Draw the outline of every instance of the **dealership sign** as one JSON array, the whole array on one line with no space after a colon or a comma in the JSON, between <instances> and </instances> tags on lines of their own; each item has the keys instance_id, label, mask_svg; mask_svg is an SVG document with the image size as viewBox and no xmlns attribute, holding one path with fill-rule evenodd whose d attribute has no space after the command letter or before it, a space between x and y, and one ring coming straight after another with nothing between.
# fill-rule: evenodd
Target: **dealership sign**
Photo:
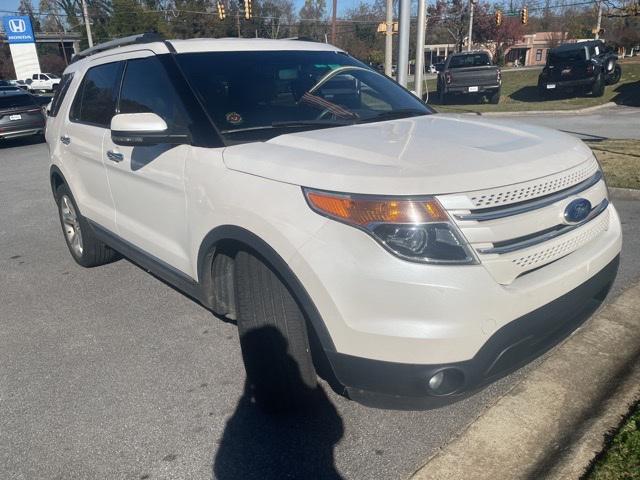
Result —
<instances>
[{"instance_id":1,"label":"dealership sign","mask_svg":"<svg viewBox=\"0 0 640 480\"><path fill-rule=\"evenodd\" d=\"M28 43L34 43L35 41L31 21L28 16L5 16L3 19L3 28L9 44Z\"/></svg>"}]
</instances>

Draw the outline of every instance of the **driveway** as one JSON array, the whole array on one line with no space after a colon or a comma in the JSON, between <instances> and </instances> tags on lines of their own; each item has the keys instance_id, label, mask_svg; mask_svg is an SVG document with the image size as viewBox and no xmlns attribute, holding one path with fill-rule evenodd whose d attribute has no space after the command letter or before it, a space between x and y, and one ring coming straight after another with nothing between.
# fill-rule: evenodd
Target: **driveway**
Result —
<instances>
[{"instance_id":1,"label":"driveway","mask_svg":"<svg viewBox=\"0 0 640 480\"><path fill-rule=\"evenodd\" d=\"M225 322L126 260L94 269L82 269L73 262L65 246L49 189L46 145L15 141L0 148L0 315L0 479L156 479L235 479L300 478L395 479L409 476L434 451L458 433L533 366L521 370L462 402L433 411L411 412L375 410L344 400L324 385L325 398L312 414L273 418L258 413L244 392L244 375L235 325ZM621 272L614 290L614 295L640 273L640 201L616 203L622 216L625 239Z\"/></svg>"},{"instance_id":2,"label":"driveway","mask_svg":"<svg viewBox=\"0 0 640 480\"><path fill-rule=\"evenodd\" d=\"M547 114L538 114L534 113L525 115L521 114L516 115L507 113L501 114L498 118L508 117L520 122L538 125L556 129L575 135L580 138L589 140L620 139L640 139L640 108L620 105L601 109L588 114L565 114L561 113Z\"/></svg>"}]
</instances>

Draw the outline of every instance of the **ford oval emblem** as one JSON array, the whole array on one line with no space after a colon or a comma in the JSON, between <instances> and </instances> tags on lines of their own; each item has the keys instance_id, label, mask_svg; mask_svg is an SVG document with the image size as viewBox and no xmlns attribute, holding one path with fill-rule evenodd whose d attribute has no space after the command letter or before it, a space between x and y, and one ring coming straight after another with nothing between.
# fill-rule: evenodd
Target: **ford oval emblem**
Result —
<instances>
[{"instance_id":1,"label":"ford oval emblem","mask_svg":"<svg viewBox=\"0 0 640 480\"><path fill-rule=\"evenodd\" d=\"M586 219L592 210L592 206L590 201L584 198L580 198L572 201L568 204L564 211L564 218L567 223L573 224L578 223Z\"/></svg>"}]
</instances>

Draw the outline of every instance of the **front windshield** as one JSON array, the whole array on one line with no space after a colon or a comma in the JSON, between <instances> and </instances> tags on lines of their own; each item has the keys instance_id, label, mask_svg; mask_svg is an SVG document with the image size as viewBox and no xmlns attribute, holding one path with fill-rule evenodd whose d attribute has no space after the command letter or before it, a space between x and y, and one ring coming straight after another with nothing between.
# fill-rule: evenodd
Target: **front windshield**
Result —
<instances>
[{"instance_id":1,"label":"front windshield","mask_svg":"<svg viewBox=\"0 0 640 480\"><path fill-rule=\"evenodd\" d=\"M320 51L245 51L241 52L221 52L187 53L177 55L178 62L219 130L229 143L262 140L295 130L331 127L433 113L425 104L390 80L344 53Z\"/></svg>"}]
</instances>

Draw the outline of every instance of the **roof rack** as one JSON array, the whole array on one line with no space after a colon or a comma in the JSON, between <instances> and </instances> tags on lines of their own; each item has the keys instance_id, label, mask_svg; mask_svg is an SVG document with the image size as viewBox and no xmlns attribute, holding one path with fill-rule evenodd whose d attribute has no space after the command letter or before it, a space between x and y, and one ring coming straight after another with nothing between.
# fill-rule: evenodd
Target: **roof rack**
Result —
<instances>
[{"instance_id":1,"label":"roof rack","mask_svg":"<svg viewBox=\"0 0 640 480\"><path fill-rule=\"evenodd\" d=\"M139 34L125 37L102 43L99 44L75 54L72 58L72 63L94 54L115 48L130 45L157 42L163 42L164 38L160 34L153 32L146 32L148 33Z\"/></svg>"}]
</instances>

